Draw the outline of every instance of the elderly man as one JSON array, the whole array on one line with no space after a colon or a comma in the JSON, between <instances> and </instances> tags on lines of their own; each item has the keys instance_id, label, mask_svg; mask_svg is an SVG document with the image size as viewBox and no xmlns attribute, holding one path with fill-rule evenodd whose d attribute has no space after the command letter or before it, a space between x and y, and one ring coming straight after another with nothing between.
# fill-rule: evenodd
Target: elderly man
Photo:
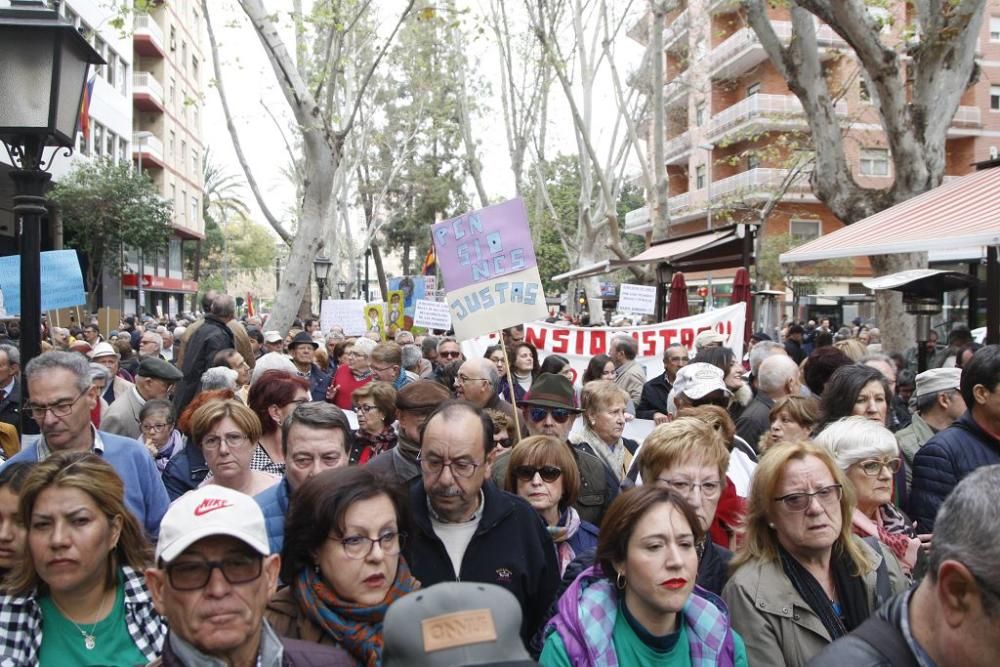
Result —
<instances>
[{"instance_id":1,"label":"elderly man","mask_svg":"<svg viewBox=\"0 0 1000 667\"><path fill-rule=\"evenodd\" d=\"M376 380L390 383L398 391L412 381L402 368L402 350L398 344L390 341L378 344L370 354L370 368L374 375Z\"/></svg>"},{"instance_id":2,"label":"elderly man","mask_svg":"<svg viewBox=\"0 0 1000 667\"><path fill-rule=\"evenodd\" d=\"M264 352L265 354L273 352L280 353L284 353L284 339L279 331L273 330L264 332Z\"/></svg>"},{"instance_id":3,"label":"elderly man","mask_svg":"<svg viewBox=\"0 0 1000 667\"><path fill-rule=\"evenodd\" d=\"M617 335L612 338L609 348L609 355L616 369L615 383L628 393L632 401L639 402L642 395L643 387L646 382L646 376L645 369L635 360L638 352L638 346L636 340L630 336L624 335Z\"/></svg>"},{"instance_id":4,"label":"elderly man","mask_svg":"<svg viewBox=\"0 0 1000 667\"><path fill-rule=\"evenodd\" d=\"M799 379L799 368L791 358L784 353L767 356L759 366L757 381L757 394L740 415L736 422L737 434L756 451L762 435L770 430L770 412L777 400L792 395L798 395L801 387Z\"/></svg>"},{"instance_id":5,"label":"elderly man","mask_svg":"<svg viewBox=\"0 0 1000 667\"><path fill-rule=\"evenodd\" d=\"M95 346L89 356L90 360L103 366L108 370L112 377L112 382L108 382L102 397L110 406L116 400L124 396L132 389L133 383L122 376L119 365L120 358L118 354L110 343L102 341Z\"/></svg>"},{"instance_id":6,"label":"elderly man","mask_svg":"<svg viewBox=\"0 0 1000 667\"><path fill-rule=\"evenodd\" d=\"M182 368L184 377L175 394L174 402L179 415L198 391L202 374L210 367L216 353L224 349L236 347L234 335L229 323L235 319L235 301L230 295L219 295L212 302L210 312L201 320L202 324L195 329L193 324L188 330L188 334L194 330L185 343Z\"/></svg>"},{"instance_id":7,"label":"elderly man","mask_svg":"<svg viewBox=\"0 0 1000 667\"><path fill-rule=\"evenodd\" d=\"M38 424L41 434L39 439L27 445L8 461L36 462L46 459L52 452L90 452L98 454L114 467L124 484L126 504L149 535L155 539L161 519L170 502L153 459L142 445L135 440L95 429L90 422L90 415L98 400L98 392L91 380L89 362L79 354L53 350L37 357L28 362L25 373L31 402L24 406Z\"/></svg>"},{"instance_id":8,"label":"elderly man","mask_svg":"<svg viewBox=\"0 0 1000 667\"><path fill-rule=\"evenodd\" d=\"M1000 345L988 345L977 351L961 375L960 390L968 410L949 427L934 435L919 449L914 457L910 514L918 523L918 533L934 533L935 516L943 500L964 477L979 467L1000 463L1000 394Z\"/></svg>"},{"instance_id":9,"label":"elderly man","mask_svg":"<svg viewBox=\"0 0 1000 667\"><path fill-rule=\"evenodd\" d=\"M143 332L139 340L139 345L137 353L130 359L121 365L130 373L135 376L138 368L143 359L150 358L162 358L161 354L163 342L162 336L151 329Z\"/></svg>"},{"instance_id":10,"label":"elderly man","mask_svg":"<svg viewBox=\"0 0 1000 667\"><path fill-rule=\"evenodd\" d=\"M312 402L299 405L282 423L282 445L286 466L282 481L253 497L264 513L270 547L273 553L280 553L283 545L284 525L290 498L304 482L325 469L342 467L348 465L348 445L351 429L346 416L340 408L324 402Z\"/></svg>"},{"instance_id":11,"label":"elderly man","mask_svg":"<svg viewBox=\"0 0 1000 667\"><path fill-rule=\"evenodd\" d=\"M319 345L308 332L302 331L295 335L288 348L298 374L309 381L312 401L322 401L326 399L333 378L322 370L315 362L315 352Z\"/></svg>"},{"instance_id":12,"label":"elderly man","mask_svg":"<svg viewBox=\"0 0 1000 667\"><path fill-rule=\"evenodd\" d=\"M418 380L407 385L398 392L396 402L396 417L397 445L373 458L366 464L372 471L389 478L401 485L408 484L421 475L419 463L417 458L420 453L420 430L428 416L437 406L451 398L449 391L439 383L428 380Z\"/></svg>"},{"instance_id":13,"label":"elderly man","mask_svg":"<svg viewBox=\"0 0 1000 667\"><path fill-rule=\"evenodd\" d=\"M461 350L460 344L453 338L441 338L437 344L435 368L438 374L444 367L464 362L464 356Z\"/></svg>"},{"instance_id":14,"label":"elderly man","mask_svg":"<svg viewBox=\"0 0 1000 667\"><path fill-rule=\"evenodd\" d=\"M667 406L667 399L671 390L678 370L689 362L687 348L678 342L667 347L663 354L664 373L650 380L643 385L640 400L636 407L636 417L640 419L652 419L658 424L669 421Z\"/></svg>"},{"instance_id":15,"label":"elderly man","mask_svg":"<svg viewBox=\"0 0 1000 667\"><path fill-rule=\"evenodd\" d=\"M270 551L263 513L249 496L218 485L209 485L186 494L173 505L164 517L155 555L156 566L145 571L146 583L155 606L170 627L161 658L151 663L151 667L258 666L355 665L346 652L339 648L279 637L263 617L267 603L277 587L281 556Z\"/></svg>"},{"instance_id":16,"label":"elderly man","mask_svg":"<svg viewBox=\"0 0 1000 667\"><path fill-rule=\"evenodd\" d=\"M82 337L93 347L103 340L99 327L96 323L90 322L92 323L85 324L82 328Z\"/></svg>"},{"instance_id":17,"label":"elderly man","mask_svg":"<svg viewBox=\"0 0 1000 667\"><path fill-rule=\"evenodd\" d=\"M906 462L906 481L908 486L912 485L912 468L917 451L937 433L949 427L966 411L967 407L960 391L961 370L956 368L938 368L925 371L917 376L915 393L916 409L910 425L896 433L896 438Z\"/></svg>"},{"instance_id":18,"label":"elderly man","mask_svg":"<svg viewBox=\"0 0 1000 667\"><path fill-rule=\"evenodd\" d=\"M569 380L562 375L545 373L538 376L519 405L522 409L521 418L529 434L551 436L566 442L580 411L576 404L575 392ZM580 486L574 506L583 520L599 526L605 513L619 491L619 482L609 467L599 458L571 443L570 448L576 461L580 474ZM499 486L503 485L510 457L509 451L498 456L493 466L493 480Z\"/></svg>"},{"instance_id":19,"label":"elderly man","mask_svg":"<svg viewBox=\"0 0 1000 667\"><path fill-rule=\"evenodd\" d=\"M20 357L19 350L16 346L8 344L0 344L0 421L14 426L19 435L21 428L21 387L19 378L20 370Z\"/></svg>"},{"instance_id":20,"label":"elderly man","mask_svg":"<svg viewBox=\"0 0 1000 667\"><path fill-rule=\"evenodd\" d=\"M138 366L135 386L120 400L111 405L101 420L100 428L105 431L141 441L140 412L147 401L155 399L167 399L173 386L184 377L179 370L164 360L154 357L146 357Z\"/></svg>"},{"instance_id":21,"label":"elderly man","mask_svg":"<svg viewBox=\"0 0 1000 667\"><path fill-rule=\"evenodd\" d=\"M1000 523L996 519L996 489L1000 487L1000 466L992 465L976 471L959 483L940 508L930 549L928 571L917 587L896 595L850 634L834 642L809 662L811 667L873 667L885 665L914 665L944 667L994 667L1000 652L1000 607L998 601L1000 578L996 565L1000 558Z\"/></svg>"},{"instance_id":22,"label":"elderly man","mask_svg":"<svg viewBox=\"0 0 1000 667\"><path fill-rule=\"evenodd\" d=\"M396 344L402 347L409 344L413 344L415 340L413 333L407 330L400 330L396 335L394 340Z\"/></svg>"},{"instance_id":23,"label":"elderly man","mask_svg":"<svg viewBox=\"0 0 1000 667\"><path fill-rule=\"evenodd\" d=\"M174 338L172 333L164 326L159 326L157 329L157 333L161 336L162 344L160 351L160 356L167 361L172 362L174 358Z\"/></svg>"},{"instance_id":24,"label":"elderly man","mask_svg":"<svg viewBox=\"0 0 1000 667\"><path fill-rule=\"evenodd\" d=\"M495 364L484 358L478 357L466 361L460 366L454 380L455 394L457 398L471 402L481 409L494 409L504 413L513 421L514 417L514 410L512 405L498 396L497 389L500 379Z\"/></svg>"},{"instance_id":25,"label":"elderly man","mask_svg":"<svg viewBox=\"0 0 1000 667\"><path fill-rule=\"evenodd\" d=\"M465 401L446 401L429 416L422 431L420 461L422 477L410 484L410 510L414 528L405 548L405 555L414 576L426 587L445 581L483 582L500 585L515 594L525 614L520 635L526 643L546 620L545 611L554 598L559 581L559 569L551 538L532 508L522 499L500 490L489 480L494 448L492 421L475 406Z\"/></svg>"}]
</instances>

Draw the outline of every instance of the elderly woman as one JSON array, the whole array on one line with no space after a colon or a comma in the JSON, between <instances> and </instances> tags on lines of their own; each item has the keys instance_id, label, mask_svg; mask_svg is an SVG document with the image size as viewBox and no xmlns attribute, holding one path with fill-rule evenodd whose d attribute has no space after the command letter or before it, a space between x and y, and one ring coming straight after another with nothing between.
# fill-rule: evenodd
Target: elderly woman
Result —
<instances>
[{"instance_id":1,"label":"elderly woman","mask_svg":"<svg viewBox=\"0 0 1000 667\"><path fill-rule=\"evenodd\" d=\"M623 480L632 463L632 458L638 448L636 441L622 437L626 419L626 405L629 395L614 383L606 380L597 380L584 385L582 393L583 428L570 434L569 439L571 443L586 452L597 456L607 464L619 482Z\"/></svg>"},{"instance_id":2,"label":"elderly woman","mask_svg":"<svg viewBox=\"0 0 1000 667\"><path fill-rule=\"evenodd\" d=\"M216 484L253 496L279 482L279 476L250 468L252 453L261 432L260 422L255 414L240 401L232 399L223 401L211 401L199 408L191 417L193 443L203 454L210 472L201 485Z\"/></svg>"},{"instance_id":3,"label":"elderly woman","mask_svg":"<svg viewBox=\"0 0 1000 667\"><path fill-rule=\"evenodd\" d=\"M809 439L810 434L819 418L819 404L813 397L787 396L776 401L769 414L770 422L770 429L762 436L757 450L762 452L781 441L787 441L792 442Z\"/></svg>"},{"instance_id":4,"label":"elderly woman","mask_svg":"<svg viewBox=\"0 0 1000 667\"><path fill-rule=\"evenodd\" d=\"M619 496L612 504L602 524L595 564L581 573L558 600L558 611L545 629L545 643L538 662L544 667L675 664L735 665L741 667L748 664L744 642L731 626L725 604L713 593L695 588L698 566L697 544L704 538L701 525L690 505L673 491L656 485L632 489Z\"/></svg>"},{"instance_id":5,"label":"elderly woman","mask_svg":"<svg viewBox=\"0 0 1000 667\"><path fill-rule=\"evenodd\" d=\"M816 442L827 448L850 482L858 501L852 517L853 532L863 537L874 537L890 548L906 574L910 574L916 564L922 540L929 546L931 535L917 536L908 517L893 504L893 479L901 465L900 451L895 436L882 425L862 417L852 416L834 422L816 437Z\"/></svg>"},{"instance_id":6,"label":"elderly woman","mask_svg":"<svg viewBox=\"0 0 1000 667\"><path fill-rule=\"evenodd\" d=\"M286 466L282 442L281 427L286 417L300 405L311 400L309 381L298 374L279 370L271 370L265 372L251 387L247 399L247 405L256 415L261 426L261 434L254 450L251 465L253 469L279 475L284 474Z\"/></svg>"},{"instance_id":7,"label":"elderly woman","mask_svg":"<svg viewBox=\"0 0 1000 667\"><path fill-rule=\"evenodd\" d=\"M597 547L598 527L581 519L573 507L580 484L580 474L572 452L567 444L555 437L540 435L524 438L510 454L504 485L505 490L520 496L529 502L545 523L556 544L561 575L576 555Z\"/></svg>"},{"instance_id":8,"label":"elderly woman","mask_svg":"<svg viewBox=\"0 0 1000 667\"><path fill-rule=\"evenodd\" d=\"M502 376L497 391L499 396L511 403L511 390L518 404L523 399L534 380L539 374L540 365L536 348L530 343L521 341L513 345L510 350L511 365L510 374Z\"/></svg>"},{"instance_id":9,"label":"elderly woman","mask_svg":"<svg viewBox=\"0 0 1000 667\"><path fill-rule=\"evenodd\" d=\"M699 561L696 581L700 587L720 595L727 578L727 568L732 555L729 550L715 544L708 533L716 519L716 511L727 484L726 474L729 464L730 454L724 443L722 434L705 421L692 417L679 417L673 421L657 426L644 442L637 459L637 465L644 485L659 485L673 490L689 503L698 520L703 537L695 546Z\"/></svg>"},{"instance_id":10,"label":"elderly woman","mask_svg":"<svg viewBox=\"0 0 1000 667\"><path fill-rule=\"evenodd\" d=\"M0 469L0 578L4 577L22 558L26 535L26 529L19 512L19 499L25 481L34 464L26 462L13 462Z\"/></svg>"},{"instance_id":11,"label":"elderly woman","mask_svg":"<svg viewBox=\"0 0 1000 667\"><path fill-rule=\"evenodd\" d=\"M520 441L520 435L517 431L513 417L500 410L487 407L484 411L493 423L494 447L495 451L494 460L500 455L509 450Z\"/></svg>"},{"instance_id":12,"label":"elderly woman","mask_svg":"<svg viewBox=\"0 0 1000 667\"><path fill-rule=\"evenodd\" d=\"M352 465L364 464L376 456L395 447L397 443L397 433L393 427L396 413L396 391L389 382L371 382L353 392L353 409L357 415L358 427L348 461Z\"/></svg>"},{"instance_id":13,"label":"elderly woman","mask_svg":"<svg viewBox=\"0 0 1000 667\"><path fill-rule=\"evenodd\" d=\"M287 637L341 646L352 655L359 665L375 666L381 664L384 616L391 603L419 587L400 552L406 534L407 518L405 499L398 487L363 467L348 467L324 471L305 481L292 498L287 518L282 558L281 579L290 584L273 597L266 613L267 619L278 633Z\"/></svg>"},{"instance_id":14,"label":"elderly woman","mask_svg":"<svg viewBox=\"0 0 1000 667\"><path fill-rule=\"evenodd\" d=\"M352 407L352 399L354 391L374 380L374 375L370 367L370 355L376 346L375 342L367 338L358 338L344 351L344 359L346 363L340 364L332 381L328 396L332 396L332 402L342 409L349 411Z\"/></svg>"},{"instance_id":15,"label":"elderly woman","mask_svg":"<svg viewBox=\"0 0 1000 667\"><path fill-rule=\"evenodd\" d=\"M150 547L138 522L125 505L123 483L110 464L92 453L56 453L34 466L21 488L20 521L27 528L25 557L18 559L5 581L5 596L0 599L4 631L0 633L0 664L62 667L66 665L107 665L124 667L151 662L161 653L167 627L155 610L141 574L150 563Z\"/></svg>"},{"instance_id":16,"label":"elderly woman","mask_svg":"<svg viewBox=\"0 0 1000 667\"><path fill-rule=\"evenodd\" d=\"M833 641L855 629L890 596L906 588L906 581L893 554L853 535L849 519L854 509L854 495L844 475L825 449L807 442L781 443L769 449L759 461L748 503L744 537L734 555L732 575L722 594L730 609L734 628L747 640L747 654L752 665L802 666Z\"/></svg>"},{"instance_id":17,"label":"elderly woman","mask_svg":"<svg viewBox=\"0 0 1000 667\"><path fill-rule=\"evenodd\" d=\"M140 428L142 433L142 442L153 457L159 471L163 473L170 460L179 455L185 448L185 441L181 433L175 426L176 419L172 401L164 399L153 399L145 402L139 413Z\"/></svg>"}]
</instances>

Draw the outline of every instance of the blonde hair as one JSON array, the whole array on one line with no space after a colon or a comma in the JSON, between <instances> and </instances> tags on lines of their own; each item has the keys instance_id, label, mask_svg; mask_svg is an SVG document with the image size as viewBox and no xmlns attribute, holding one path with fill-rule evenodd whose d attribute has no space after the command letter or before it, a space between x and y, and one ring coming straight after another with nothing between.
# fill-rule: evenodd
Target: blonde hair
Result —
<instances>
[{"instance_id":1,"label":"blonde hair","mask_svg":"<svg viewBox=\"0 0 1000 667\"><path fill-rule=\"evenodd\" d=\"M191 418L192 437L195 444L200 448L202 439L220 420L229 417L252 443L256 443L261 437L262 429L258 416L249 408L240 401L233 399L228 400L216 400L205 403L194 412Z\"/></svg>"},{"instance_id":2,"label":"blonde hair","mask_svg":"<svg viewBox=\"0 0 1000 667\"><path fill-rule=\"evenodd\" d=\"M842 497L840 502L841 520L841 530L832 548L836 552L846 553L854 566L855 574L860 576L872 570L874 565L862 549L854 540L852 533L852 517L855 504L855 497L852 487L840 469L826 450L809 441L778 443L762 455L754 472L754 476L747 502L747 511L739 531L740 537L731 565L733 571L753 560L772 562L778 559L778 538L774 529L770 528L772 508L776 506L775 493L786 466L790 461L800 461L810 457L818 458L828 469L836 484L842 487Z\"/></svg>"},{"instance_id":3,"label":"blonde hair","mask_svg":"<svg viewBox=\"0 0 1000 667\"><path fill-rule=\"evenodd\" d=\"M854 362L858 361L868 353L867 347L858 340L853 338L835 342L834 346L842 352Z\"/></svg>"},{"instance_id":4,"label":"blonde hair","mask_svg":"<svg viewBox=\"0 0 1000 667\"><path fill-rule=\"evenodd\" d=\"M680 417L670 422L657 426L646 439L638 455L636 464L644 483L650 484L664 471L687 462L701 461L705 465L710 465L719 469L720 477L724 481L728 468L730 454L723 441L723 437L712 425L693 417Z\"/></svg>"},{"instance_id":5,"label":"blonde hair","mask_svg":"<svg viewBox=\"0 0 1000 667\"><path fill-rule=\"evenodd\" d=\"M585 384L582 390L581 401L583 412L588 415L593 415L610 404L615 400L621 400L624 406L629 401L629 394L613 382L606 380L595 380Z\"/></svg>"}]
</instances>

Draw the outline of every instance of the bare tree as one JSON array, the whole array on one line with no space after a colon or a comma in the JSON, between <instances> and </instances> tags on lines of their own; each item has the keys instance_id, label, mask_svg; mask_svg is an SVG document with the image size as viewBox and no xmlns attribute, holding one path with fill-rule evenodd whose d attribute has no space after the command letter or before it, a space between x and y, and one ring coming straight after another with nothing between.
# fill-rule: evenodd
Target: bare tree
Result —
<instances>
[{"instance_id":1,"label":"bare tree","mask_svg":"<svg viewBox=\"0 0 1000 667\"><path fill-rule=\"evenodd\" d=\"M847 225L939 185L944 175L946 133L965 89L977 80L980 71L974 60L976 40L984 12L985 0L915 0L915 25L906 27L920 38L889 43L882 31L883 24L874 16L865 0L789 0L793 35L786 47L767 18L768 0L741 0L751 25L772 62L803 106L817 155L811 183L817 196ZM814 18L824 21L846 41L863 71L886 134L894 169L894 183L886 189L863 188L853 177L845 152L844 136L819 56ZM914 330L912 319L904 314L900 297L894 292L878 292L878 311L885 349L897 352L913 344ZM870 258L876 273L882 274L926 265L926 254L897 254Z\"/></svg>"}]
</instances>

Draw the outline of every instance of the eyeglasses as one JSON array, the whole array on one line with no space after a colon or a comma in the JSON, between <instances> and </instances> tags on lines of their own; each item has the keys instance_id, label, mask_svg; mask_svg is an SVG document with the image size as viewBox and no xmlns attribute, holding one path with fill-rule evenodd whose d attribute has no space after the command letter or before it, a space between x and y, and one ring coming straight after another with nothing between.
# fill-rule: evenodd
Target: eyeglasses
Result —
<instances>
[{"instance_id":1,"label":"eyeglasses","mask_svg":"<svg viewBox=\"0 0 1000 667\"><path fill-rule=\"evenodd\" d=\"M774 498L775 501L781 501L789 511L798 512L805 511L811 503L813 497L816 497L822 505L832 505L841 501L843 493L842 485L836 484L821 488L815 492L809 493L796 493L788 494L782 497Z\"/></svg>"},{"instance_id":2,"label":"eyeglasses","mask_svg":"<svg viewBox=\"0 0 1000 667\"><path fill-rule=\"evenodd\" d=\"M563 408L551 408L531 406L527 411L528 416L532 422L537 423L544 421L548 414L552 416L553 420L560 424L566 423L572 413L569 409Z\"/></svg>"},{"instance_id":3,"label":"eyeglasses","mask_svg":"<svg viewBox=\"0 0 1000 667\"><path fill-rule=\"evenodd\" d=\"M520 465L514 469L514 474L519 481L524 482L529 482L533 480L536 474L540 476L543 482L550 483L554 482L562 476L562 471L559 467L551 465L537 466Z\"/></svg>"},{"instance_id":4,"label":"eyeglasses","mask_svg":"<svg viewBox=\"0 0 1000 667\"><path fill-rule=\"evenodd\" d=\"M149 433L157 433L161 432L173 424L163 423L157 423L155 424L142 424L140 429L144 432Z\"/></svg>"},{"instance_id":5,"label":"eyeglasses","mask_svg":"<svg viewBox=\"0 0 1000 667\"><path fill-rule=\"evenodd\" d=\"M459 351L442 351L438 353L438 357L455 359L460 357L462 353Z\"/></svg>"},{"instance_id":6,"label":"eyeglasses","mask_svg":"<svg viewBox=\"0 0 1000 667\"><path fill-rule=\"evenodd\" d=\"M379 544L380 548L385 555L392 556L396 555L400 552L406 534L399 532L388 532L375 539L359 535L342 538L329 537L328 539L340 543L346 555L352 559L362 559L367 557L371 552L376 542Z\"/></svg>"},{"instance_id":7,"label":"eyeglasses","mask_svg":"<svg viewBox=\"0 0 1000 667\"><path fill-rule=\"evenodd\" d=\"M201 448L204 450L214 450L219 448L223 441L230 449L240 448L246 443L248 439L244 434L232 432L225 434L224 438L212 435L204 437L201 441Z\"/></svg>"},{"instance_id":8,"label":"eyeglasses","mask_svg":"<svg viewBox=\"0 0 1000 667\"><path fill-rule=\"evenodd\" d=\"M469 461L454 461L448 462L438 459L427 459L418 454L417 458L422 470L436 476L441 474L445 467L449 467L453 476L460 478L470 478L483 463L473 463Z\"/></svg>"},{"instance_id":9,"label":"eyeglasses","mask_svg":"<svg viewBox=\"0 0 1000 667\"><path fill-rule=\"evenodd\" d=\"M898 472L902 463L900 458L893 458L885 460L868 460L862 461L856 464L865 474L871 477L877 477L881 472L883 468L888 468L893 475Z\"/></svg>"},{"instance_id":10,"label":"eyeglasses","mask_svg":"<svg viewBox=\"0 0 1000 667\"><path fill-rule=\"evenodd\" d=\"M462 384L467 384L471 382L478 381L489 381L485 378L474 378L468 377L463 374L459 374L457 380Z\"/></svg>"},{"instance_id":11,"label":"eyeglasses","mask_svg":"<svg viewBox=\"0 0 1000 667\"><path fill-rule=\"evenodd\" d=\"M357 413L366 414L373 411L379 409L374 405L366 405L362 404L353 406L353 410Z\"/></svg>"},{"instance_id":12,"label":"eyeglasses","mask_svg":"<svg viewBox=\"0 0 1000 667\"><path fill-rule=\"evenodd\" d=\"M69 415L72 411L74 406L87 391L89 387L78 394L76 398L70 401L61 401L51 405L46 406L32 403L25 406L35 420L40 421L44 419L47 412L51 412L54 417L64 417Z\"/></svg>"},{"instance_id":13,"label":"eyeglasses","mask_svg":"<svg viewBox=\"0 0 1000 667\"><path fill-rule=\"evenodd\" d=\"M166 569L171 586L177 591L190 591L202 589L208 584L213 570L219 569L228 583L234 585L248 583L259 578L262 572L262 558L249 555L240 555L227 558L220 561L202 561L196 560L179 562L168 565Z\"/></svg>"},{"instance_id":14,"label":"eyeglasses","mask_svg":"<svg viewBox=\"0 0 1000 667\"><path fill-rule=\"evenodd\" d=\"M388 371L393 369L393 366L377 367L373 365L372 364L371 369L372 371L381 373L382 372Z\"/></svg>"},{"instance_id":15,"label":"eyeglasses","mask_svg":"<svg viewBox=\"0 0 1000 667\"><path fill-rule=\"evenodd\" d=\"M702 497L709 499L713 499L720 494L722 487L722 483L718 480L714 480L697 483L686 480L674 480L663 478L658 478L657 481L665 484L683 496L688 497L693 495L695 489L700 489Z\"/></svg>"},{"instance_id":16,"label":"eyeglasses","mask_svg":"<svg viewBox=\"0 0 1000 667\"><path fill-rule=\"evenodd\" d=\"M352 351L345 352L344 355L350 357L365 357L365 359L368 355L364 353Z\"/></svg>"}]
</instances>

